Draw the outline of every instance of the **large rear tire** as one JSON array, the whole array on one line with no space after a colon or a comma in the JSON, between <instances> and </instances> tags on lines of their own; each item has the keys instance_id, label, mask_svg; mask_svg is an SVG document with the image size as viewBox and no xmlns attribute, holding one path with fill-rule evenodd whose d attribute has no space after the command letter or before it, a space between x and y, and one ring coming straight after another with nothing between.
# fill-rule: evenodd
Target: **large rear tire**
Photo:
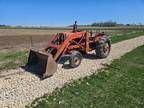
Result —
<instances>
[{"instance_id":1,"label":"large rear tire","mask_svg":"<svg viewBox=\"0 0 144 108\"><path fill-rule=\"evenodd\" d=\"M69 63L70 61L70 65L73 69L74 68L78 67L81 63L82 58L82 54L78 51L73 51L71 55L70 54L70 59Z\"/></svg>"},{"instance_id":2,"label":"large rear tire","mask_svg":"<svg viewBox=\"0 0 144 108\"><path fill-rule=\"evenodd\" d=\"M109 55L111 48L111 43L109 39L107 38L103 40L101 40L99 41L96 46L96 51L95 49L96 53L96 56L99 58L105 58Z\"/></svg>"}]
</instances>

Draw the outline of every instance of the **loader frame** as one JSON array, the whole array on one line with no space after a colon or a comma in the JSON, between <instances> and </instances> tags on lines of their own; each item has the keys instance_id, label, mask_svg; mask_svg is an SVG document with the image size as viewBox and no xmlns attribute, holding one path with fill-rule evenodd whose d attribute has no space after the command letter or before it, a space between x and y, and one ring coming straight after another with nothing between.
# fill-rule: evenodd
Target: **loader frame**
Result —
<instances>
[{"instance_id":1,"label":"loader frame","mask_svg":"<svg viewBox=\"0 0 144 108\"><path fill-rule=\"evenodd\" d=\"M87 53L95 49L95 48L90 45L94 44L100 40L100 38L105 34L97 34L93 37L91 37L90 33L86 31L81 31L83 32L78 32L74 33L68 32L63 33L63 35L67 36L66 37L62 43L58 45L54 44L53 42L57 37L58 39L58 35L54 36L48 43L48 45L45 49L45 51L48 51L48 53L52 53L51 52L47 50L49 49L55 49L58 51L53 55L53 59L54 58L56 62L59 61L60 57L61 59L61 55L66 54L70 54L71 52L71 51L75 50L82 51L86 53Z\"/></svg>"}]
</instances>

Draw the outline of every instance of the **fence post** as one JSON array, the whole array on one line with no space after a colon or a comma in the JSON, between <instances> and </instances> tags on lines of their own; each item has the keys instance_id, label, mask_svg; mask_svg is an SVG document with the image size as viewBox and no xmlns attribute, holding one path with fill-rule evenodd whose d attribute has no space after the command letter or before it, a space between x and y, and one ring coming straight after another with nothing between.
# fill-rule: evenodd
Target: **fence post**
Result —
<instances>
[{"instance_id":1,"label":"fence post","mask_svg":"<svg viewBox=\"0 0 144 108\"><path fill-rule=\"evenodd\" d=\"M32 36L30 36L30 41L31 47L33 47L33 43Z\"/></svg>"}]
</instances>

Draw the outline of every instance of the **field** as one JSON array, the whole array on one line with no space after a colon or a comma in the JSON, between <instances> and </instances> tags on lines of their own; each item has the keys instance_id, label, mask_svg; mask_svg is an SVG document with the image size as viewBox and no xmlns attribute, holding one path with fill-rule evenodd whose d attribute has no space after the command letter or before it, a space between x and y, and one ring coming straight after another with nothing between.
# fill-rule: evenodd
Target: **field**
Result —
<instances>
[{"instance_id":1,"label":"field","mask_svg":"<svg viewBox=\"0 0 144 108\"><path fill-rule=\"evenodd\" d=\"M142 46L138 48L127 54L123 56L119 59L113 61L112 64L108 65L106 64L104 69L99 70L98 74L93 74L92 76L83 78L73 82L73 83L65 85L62 89L58 89L53 92L50 96L45 95L45 96L39 99L34 101L31 105L30 108L125 108L123 107L130 108L143 108L144 104L144 84L143 86L144 80L144 72L143 74L144 66L144 46Z\"/></svg>"},{"instance_id":2,"label":"field","mask_svg":"<svg viewBox=\"0 0 144 108\"><path fill-rule=\"evenodd\" d=\"M17 68L26 64L28 56L28 52L27 50L31 47L42 48L46 45L48 40L49 40L51 36L51 32L53 34L57 32L61 32L64 30L52 30L52 32L48 31L50 30L25 29L0 29L1 34L0 35L0 49L4 49L5 49L4 52L1 50L0 55L0 71L2 70L13 69ZM103 32L103 31L110 35L110 36L112 43L116 43L121 41L133 38L143 35L144 35L144 32L142 31L121 30L120 30L98 30L99 32ZM95 32L97 31L96 29ZM32 38L32 43L31 41Z\"/></svg>"},{"instance_id":3,"label":"field","mask_svg":"<svg viewBox=\"0 0 144 108\"><path fill-rule=\"evenodd\" d=\"M6 49L17 48L19 49L24 48L28 48L37 44L38 43L43 43L47 42L50 38L52 34L59 32L62 32L59 30L46 30L30 29L0 29L0 49ZM44 46L44 44L41 45Z\"/></svg>"},{"instance_id":4,"label":"field","mask_svg":"<svg viewBox=\"0 0 144 108\"><path fill-rule=\"evenodd\" d=\"M0 29L0 50L5 49L10 50L17 49L19 50L25 48L35 47L42 48L46 45L48 40L51 38L52 34L55 34L61 32L70 31L71 28L49 28L45 29ZM135 31L143 31L143 28L139 29L140 28L135 29L137 28L92 28L88 27L90 28L79 28L83 30L87 30L91 31L91 30L95 32L104 32L110 35L111 36L119 35L129 33Z\"/></svg>"}]
</instances>

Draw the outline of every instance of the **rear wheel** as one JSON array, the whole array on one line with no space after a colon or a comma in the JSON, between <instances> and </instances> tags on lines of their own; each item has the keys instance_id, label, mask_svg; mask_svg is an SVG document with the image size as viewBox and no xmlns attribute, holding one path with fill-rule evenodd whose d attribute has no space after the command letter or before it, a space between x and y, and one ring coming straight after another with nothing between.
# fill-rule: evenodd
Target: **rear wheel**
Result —
<instances>
[{"instance_id":1,"label":"rear wheel","mask_svg":"<svg viewBox=\"0 0 144 108\"><path fill-rule=\"evenodd\" d=\"M96 56L99 58L105 58L109 55L111 48L111 43L109 39L108 39L105 41L101 40L104 41L99 43L96 45Z\"/></svg>"},{"instance_id":2,"label":"rear wheel","mask_svg":"<svg viewBox=\"0 0 144 108\"><path fill-rule=\"evenodd\" d=\"M78 67L81 63L82 58L82 54L78 51L73 51L71 55L70 56L70 65L73 69L74 68Z\"/></svg>"}]
</instances>

